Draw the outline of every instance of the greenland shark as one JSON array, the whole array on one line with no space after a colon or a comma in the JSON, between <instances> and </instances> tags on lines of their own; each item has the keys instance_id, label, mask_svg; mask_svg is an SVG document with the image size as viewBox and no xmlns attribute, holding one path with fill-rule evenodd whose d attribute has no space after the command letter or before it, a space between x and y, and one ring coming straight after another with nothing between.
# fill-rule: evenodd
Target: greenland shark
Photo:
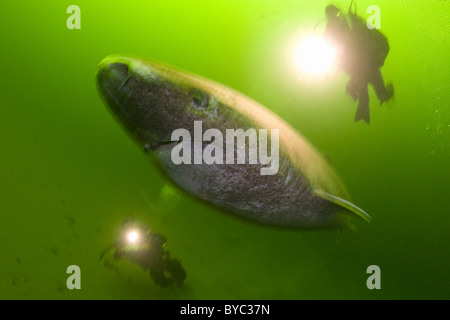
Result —
<instances>
[{"instance_id":1,"label":"greenland shark","mask_svg":"<svg viewBox=\"0 0 450 320\"><path fill-rule=\"evenodd\" d=\"M342 229L350 226L350 220L354 215L369 222L371 216L350 202L350 197L342 181L327 161L309 141L278 116L267 108L243 94L216 82L160 62L129 56L113 55L105 58L99 65L96 78L98 91L111 113L155 166L176 185L193 196L209 203L225 212L250 221L266 225L304 229ZM180 128L193 137L200 121L204 133L211 129L224 134L231 129L244 132L267 130L269 150L278 152L277 171L264 175L260 171L268 165L259 160L251 162L245 155L246 150L261 142L255 139L248 139L249 143L245 149L235 147L234 156L245 161L226 161L224 143L217 143L218 137L198 140L172 135ZM192 146L192 150L206 153L213 145L215 161L204 162L173 160L175 149L180 153L180 144ZM273 131L278 133L277 140L270 139ZM194 152L185 156L195 158ZM272 148L276 141L278 149ZM219 157L223 157L223 161L217 161Z\"/></svg>"}]
</instances>

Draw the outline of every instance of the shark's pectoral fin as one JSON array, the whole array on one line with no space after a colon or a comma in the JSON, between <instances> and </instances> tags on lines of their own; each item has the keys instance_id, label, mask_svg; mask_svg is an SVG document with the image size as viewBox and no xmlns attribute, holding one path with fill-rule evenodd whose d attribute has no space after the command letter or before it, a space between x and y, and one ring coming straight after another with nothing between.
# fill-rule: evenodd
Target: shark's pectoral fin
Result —
<instances>
[{"instance_id":1,"label":"shark's pectoral fin","mask_svg":"<svg viewBox=\"0 0 450 320\"><path fill-rule=\"evenodd\" d=\"M353 204L348 201L341 198L328 193L322 190L318 189L317 189L315 190L314 191L314 195L331 202L344 208L354 213L366 221L369 222L371 221L371 217L365 211Z\"/></svg>"}]
</instances>

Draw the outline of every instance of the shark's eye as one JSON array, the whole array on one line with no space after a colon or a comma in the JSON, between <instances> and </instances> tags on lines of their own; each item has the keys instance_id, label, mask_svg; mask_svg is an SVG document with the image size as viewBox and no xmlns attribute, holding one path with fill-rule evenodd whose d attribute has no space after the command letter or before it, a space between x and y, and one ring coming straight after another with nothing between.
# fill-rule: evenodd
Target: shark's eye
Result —
<instances>
[{"instance_id":1,"label":"shark's eye","mask_svg":"<svg viewBox=\"0 0 450 320\"><path fill-rule=\"evenodd\" d=\"M205 108L207 105L208 101L207 96L203 91L196 89L191 92L191 98L194 105L194 106L202 108Z\"/></svg>"}]
</instances>

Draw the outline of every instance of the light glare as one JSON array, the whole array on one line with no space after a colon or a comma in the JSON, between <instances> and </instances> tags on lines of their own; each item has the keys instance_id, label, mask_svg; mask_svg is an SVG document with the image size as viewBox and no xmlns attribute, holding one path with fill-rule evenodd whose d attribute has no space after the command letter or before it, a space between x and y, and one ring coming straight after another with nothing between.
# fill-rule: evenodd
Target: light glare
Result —
<instances>
[{"instance_id":1,"label":"light glare","mask_svg":"<svg viewBox=\"0 0 450 320\"><path fill-rule=\"evenodd\" d=\"M138 241L139 237L139 235L137 231L133 230L131 231L129 231L127 235L127 241L130 243L136 243Z\"/></svg>"},{"instance_id":2,"label":"light glare","mask_svg":"<svg viewBox=\"0 0 450 320\"><path fill-rule=\"evenodd\" d=\"M319 37L310 37L302 40L297 46L295 54L295 60L297 65L301 70L303 72L312 75L323 75L330 71L335 61L336 53L335 49L326 41Z\"/></svg>"}]
</instances>

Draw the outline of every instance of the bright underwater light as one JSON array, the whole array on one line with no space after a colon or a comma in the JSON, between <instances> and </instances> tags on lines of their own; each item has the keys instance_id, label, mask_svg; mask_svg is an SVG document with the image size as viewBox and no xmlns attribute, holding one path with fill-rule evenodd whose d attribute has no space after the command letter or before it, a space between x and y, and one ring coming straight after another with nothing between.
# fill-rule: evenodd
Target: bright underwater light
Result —
<instances>
[{"instance_id":1,"label":"bright underwater light","mask_svg":"<svg viewBox=\"0 0 450 320\"><path fill-rule=\"evenodd\" d=\"M139 239L139 233L135 230L129 230L126 235L126 239L128 243L133 244L137 243Z\"/></svg>"},{"instance_id":2,"label":"bright underwater light","mask_svg":"<svg viewBox=\"0 0 450 320\"><path fill-rule=\"evenodd\" d=\"M324 39L322 37L312 36L313 37L304 38L299 42L295 49L294 58L296 64L301 71L306 74L316 76L324 75L330 71L335 63L336 55L336 50Z\"/></svg>"}]
</instances>

